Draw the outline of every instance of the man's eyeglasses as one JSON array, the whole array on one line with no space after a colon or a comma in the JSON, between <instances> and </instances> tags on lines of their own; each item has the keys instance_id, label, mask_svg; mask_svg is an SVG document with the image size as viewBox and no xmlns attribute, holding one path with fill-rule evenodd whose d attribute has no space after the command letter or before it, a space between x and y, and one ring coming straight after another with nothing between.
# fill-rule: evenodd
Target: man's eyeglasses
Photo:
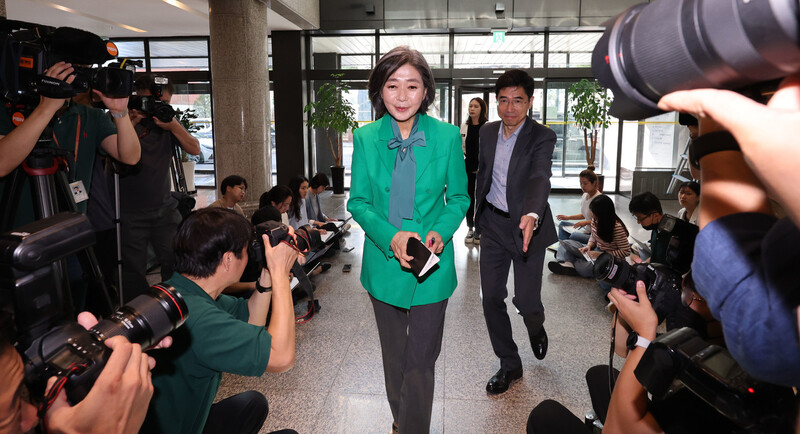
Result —
<instances>
[{"instance_id":1,"label":"man's eyeglasses","mask_svg":"<svg viewBox=\"0 0 800 434\"><path fill-rule=\"evenodd\" d=\"M513 107L518 108L525 107L529 102L529 100L500 98L502 99L497 99L497 105L500 106L512 105Z\"/></svg>"},{"instance_id":2,"label":"man's eyeglasses","mask_svg":"<svg viewBox=\"0 0 800 434\"><path fill-rule=\"evenodd\" d=\"M641 224L641 223L649 217L655 213L652 212L645 215L639 216L633 215L636 219L637 223Z\"/></svg>"}]
</instances>

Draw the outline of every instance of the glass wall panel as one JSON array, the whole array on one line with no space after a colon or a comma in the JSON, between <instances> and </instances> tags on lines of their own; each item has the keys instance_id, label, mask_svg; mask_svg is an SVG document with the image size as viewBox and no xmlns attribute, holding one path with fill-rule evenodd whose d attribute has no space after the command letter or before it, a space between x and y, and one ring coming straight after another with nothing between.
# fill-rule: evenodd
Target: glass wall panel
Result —
<instances>
[{"instance_id":1,"label":"glass wall panel","mask_svg":"<svg viewBox=\"0 0 800 434\"><path fill-rule=\"evenodd\" d=\"M209 63L208 58L175 58L161 59L151 58L151 69L153 72L162 71L209 71Z\"/></svg>"},{"instance_id":2,"label":"glass wall panel","mask_svg":"<svg viewBox=\"0 0 800 434\"><path fill-rule=\"evenodd\" d=\"M433 69L438 69L449 68L449 35L380 35L380 50L382 55L394 48L398 46L408 46L422 53L429 65Z\"/></svg>"},{"instance_id":3,"label":"glass wall panel","mask_svg":"<svg viewBox=\"0 0 800 434\"><path fill-rule=\"evenodd\" d=\"M359 35L355 36L318 36L312 37L312 60L315 54L326 53L335 53L338 59L337 63L341 69L372 69L375 50L375 36L371 35Z\"/></svg>"},{"instance_id":4,"label":"glass wall panel","mask_svg":"<svg viewBox=\"0 0 800 434\"><path fill-rule=\"evenodd\" d=\"M118 49L119 53L119 57L138 58L143 58L145 55L144 45L144 41L122 41L118 42L114 42Z\"/></svg>"},{"instance_id":5,"label":"glass wall panel","mask_svg":"<svg viewBox=\"0 0 800 434\"><path fill-rule=\"evenodd\" d=\"M574 67L579 68L586 67L590 67L590 58L594 47L602 34L598 32L583 32L579 33L559 34L551 34L549 41L549 54L548 65L552 68L561 68Z\"/></svg>"},{"instance_id":6,"label":"glass wall panel","mask_svg":"<svg viewBox=\"0 0 800 434\"><path fill-rule=\"evenodd\" d=\"M210 89L210 83L196 83L190 86L185 84L177 84L170 103L176 110L183 110L192 109L197 117L191 122L197 130L191 133L200 141L201 154L194 156L189 156L189 161L196 161L195 172L195 186L206 187L215 187L214 168L214 157L215 151L213 133L213 124L211 116L211 98L209 93L197 93L197 89Z\"/></svg>"},{"instance_id":7,"label":"glass wall panel","mask_svg":"<svg viewBox=\"0 0 800 434\"><path fill-rule=\"evenodd\" d=\"M672 112L649 118L644 121L644 128L642 146L641 160L638 162L638 166L644 168L670 168L674 167L674 157L676 153L675 148L678 137L677 129L680 128L676 123L676 113Z\"/></svg>"},{"instance_id":8,"label":"glass wall panel","mask_svg":"<svg viewBox=\"0 0 800 434\"><path fill-rule=\"evenodd\" d=\"M351 88L349 92L343 96L355 109L357 118L360 127L372 122L373 118L372 106L368 96L368 92L365 88L367 83L365 83L349 84L353 87L364 87L361 89L355 89ZM342 135L342 163L345 168L345 178L344 183L346 188L350 187L353 146L353 135L351 131Z\"/></svg>"},{"instance_id":9,"label":"glass wall panel","mask_svg":"<svg viewBox=\"0 0 800 434\"><path fill-rule=\"evenodd\" d=\"M502 42L496 41L492 35L454 35L454 69L485 68L526 68L543 67L544 35L514 35L506 35Z\"/></svg>"},{"instance_id":10,"label":"glass wall panel","mask_svg":"<svg viewBox=\"0 0 800 434\"><path fill-rule=\"evenodd\" d=\"M149 44L151 57L185 57L208 56L208 43L204 38L197 40L168 40L164 41L158 40L152 40Z\"/></svg>"}]
</instances>

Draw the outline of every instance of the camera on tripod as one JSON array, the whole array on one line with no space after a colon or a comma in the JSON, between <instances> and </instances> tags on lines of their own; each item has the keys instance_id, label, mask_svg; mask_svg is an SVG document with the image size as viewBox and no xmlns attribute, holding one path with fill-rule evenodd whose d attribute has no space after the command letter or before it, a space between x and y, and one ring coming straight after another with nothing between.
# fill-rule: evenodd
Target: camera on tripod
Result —
<instances>
[{"instance_id":1,"label":"camera on tripod","mask_svg":"<svg viewBox=\"0 0 800 434\"><path fill-rule=\"evenodd\" d=\"M0 20L0 44L3 48L0 54L0 60L5 67L0 72L0 91L5 98L13 103L27 107L29 111L39 104L39 95L52 98L68 98L95 89L110 97L120 98L129 96L133 91L133 76L136 66L131 62L125 61L112 63L105 67L92 67L117 58L118 51L113 42L104 40L92 33L82 30L66 27L55 28L38 24L11 20ZM71 84L44 75L44 71L60 61L72 63L75 70L75 78Z\"/></svg>"},{"instance_id":2,"label":"camera on tripod","mask_svg":"<svg viewBox=\"0 0 800 434\"><path fill-rule=\"evenodd\" d=\"M138 343L145 349L154 345L185 321L188 315L188 309L181 295L170 286L162 284L152 287L149 294L140 295L89 330L72 321L74 316L71 307L65 302L64 287L56 277L59 261L68 255L89 247L94 243L94 229L84 214L64 212L29 224L0 235L0 310L13 318L13 331L3 330L23 356L25 364L25 380L34 396L42 397L49 376L56 376L64 380L68 399L74 404L82 400L89 391L105 365L111 352L103 341L120 334L133 343Z\"/></svg>"},{"instance_id":3,"label":"camera on tripod","mask_svg":"<svg viewBox=\"0 0 800 434\"><path fill-rule=\"evenodd\" d=\"M693 257L694 244L698 231L698 227L668 214L664 214L658 226L658 232L670 234L669 243L667 249L666 264L647 264L641 263L630 265L623 259L615 257L607 253L601 254L595 262L593 270L594 277L613 286L624 290L629 294L636 295L636 282L640 280L644 282L648 298L660 321L680 307L682 275L689 271Z\"/></svg>"}]
</instances>

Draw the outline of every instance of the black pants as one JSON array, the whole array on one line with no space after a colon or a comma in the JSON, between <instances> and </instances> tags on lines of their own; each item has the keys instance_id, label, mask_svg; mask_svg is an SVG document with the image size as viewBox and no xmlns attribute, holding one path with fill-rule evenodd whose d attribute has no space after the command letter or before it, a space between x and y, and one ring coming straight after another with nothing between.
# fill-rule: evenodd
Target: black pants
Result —
<instances>
[{"instance_id":1,"label":"black pants","mask_svg":"<svg viewBox=\"0 0 800 434\"><path fill-rule=\"evenodd\" d=\"M427 305L412 306L409 310L390 305L371 297L380 339L387 396L394 420L398 424L400 433L429 433L433 400L435 363L440 353L447 300Z\"/></svg>"},{"instance_id":2,"label":"black pants","mask_svg":"<svg viewBox=\"0 0 800 434\"><path fill-rule=\"evenodd\" d=\"M483 297L483 308L490 339L494 352L500 360L502 369L509 370L517 369L522 365L517 346L513 340L511 322L507 312L506 301L508 294L507 284L510 266L513 262L514 269L514 292L513 303L520 312L531 335L538 334L545 320L544 306L541 301L541 285L545 252L546 246L532 238L527 257L517 248L514 239L520 234L519 223L498 215L484 207L480 210L481 232L481 246L480 263L481 289Z\"/></svg>"},{"instance_id":3,"label":"black pants","mask_svg":"<svg viewBox=\"0 0 800 434\"><path fill-rule=\"evenodd\" d=\"M468 228L473 228L474 226L475 197L476 181L476 173L467 172L468 186L468 191L470 199L470 204L466 214L466 220Z\"/></svg>"},{"instance_id":4,"label":"black pants","mask_svg":"<svg viewBox=\"0 0 800 434\"><path fill-rule=\"evenodd\" d=\"M544 400L531 411L527 423L527 434L534 434L561 433L568 434L584 434L591 433L591 429L580 419L569 411L566 407L554 400ZM605 423L607 413L614 382L609 385L609 374L608 365L598 365L589 369L586 374L586 380L592 402L593 410L601 422ZM619 374L618 370L614 369L613 378L615 382Z\"/></svg>"},{"instance_id":5,"label":"black pants","mask_svg":"<svg viewBox=\"0 0 800 434\"><path fill-rule=\"evenodd\" d=\"M258 433L265 422L269 410L267 399L260 393L256 391L248 391L230 397L212 405L203 432L204 434L225 433L240 433L244 434L251 433ZM297 434L295 430L287 429L276 431L271 434Z\"/></svg>"}]
</instances>

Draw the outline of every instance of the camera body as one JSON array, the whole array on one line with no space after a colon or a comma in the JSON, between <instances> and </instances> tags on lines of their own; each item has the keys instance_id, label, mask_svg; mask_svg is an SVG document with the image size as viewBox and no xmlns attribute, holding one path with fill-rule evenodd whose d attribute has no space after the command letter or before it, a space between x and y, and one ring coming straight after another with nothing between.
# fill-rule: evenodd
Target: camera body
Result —
<instances>
[{"instance_id":1,"label":"camera body","mask_svg":"<svg viewBox=\"0 0 800 434\"><path fill-rule=\"evenodd\" d=\"M251 258L256 258L259 262L262 268L266 268L264 246L262 235L267 235L271 246L274 247L283 241L302 253L306 253L317 249L323 244L318 231L314 231L309 225L303 225L295 231L295 237L290 236L288 227L282 223L271 221L266 221L255 226L255 235L251 243L249 254Z\"/></svg>"},{"instance_id":2,"label":"camera body","mask_svg":"<svg viewBox=\"0 0 800 434\"><path fill-rule=\"evenodd\" d=\"M647 296L660 321L673 312L680 306L682 275L665 264L645 264L641 263L630 265L623 259L615 257L607 253L603 253L596 259L593 271L595 278L599 281L603 281L632 295L637 296L636 282L640 280L645 284Z\"/></svg>"},{"instance_id":3,"label":"camera body","mask_svg":"<svg viewBox=\"0 0 800 434\"><path fill-rule=\"evenodd\" d=\"M155 96L136 95L130 98L128 104L129 109L137 110L151 117L154 117L163 122L170 122L175 117L176 113L172 106L161 100Z\"/></svg>"},{"instance_id":4,"label":"camera body","mask_svg":"<svg viewBox=\"0 0 800 434\"><path fill-rule=\"evenodd\" d=\"M761 382L753 378L742 369L726 349L716 345L711 345L699 337L695 330L686 327L663 334L650 344L634 371L636 378L655 399L667 399L685 387L724 416L749 432L778 432L790 416L794 407L794 395L791 389Z\"/></svg>"},{"instance_id":5,"label":"camera body","mask_svg":"<svg viewBox=\"0 0 800 434\"><path fill-rule=\"evenodd\" d=\"M657 230L661 233L666 233L670 235L666 256L666 264L629 264L623 259L615 257L607 253L601 254L595 262L593 270L594 277L599 281L603 281L613 286L625 290L628 294L636 295L636 281L641 280L645 283L648 298L657 314L660 321L680 307L682 275L690 269L693 258L694 243L698 232L698 227L668 214L663 214Z\"/></svg>"},{"instance_id":6,"label":"camera body","mask_svg":"<svg viewBox=\"0 0 800 434\"><path fill-rule=\"evenodd\" d=\"M66 378L66 395L73 404L83 399L89 391L105 365L111 352L103 342L107 339L121 334L133 343L138 343L145 349L155 344L185 321L189 311L181 295L171 287L163 284L152 287L149 294L140 295L89 330L72 321L71 308L65 305L64 291L68 291L56 277L56 263L68 255L89 247L94 241L94 229L84 214L65 212L37 221L0 235L0 308L13 316L13 330L3 330L21 353L25 364L25 380L34 396L43 396L47 379L53 375Z\"/></svg>"}]
</instances>

